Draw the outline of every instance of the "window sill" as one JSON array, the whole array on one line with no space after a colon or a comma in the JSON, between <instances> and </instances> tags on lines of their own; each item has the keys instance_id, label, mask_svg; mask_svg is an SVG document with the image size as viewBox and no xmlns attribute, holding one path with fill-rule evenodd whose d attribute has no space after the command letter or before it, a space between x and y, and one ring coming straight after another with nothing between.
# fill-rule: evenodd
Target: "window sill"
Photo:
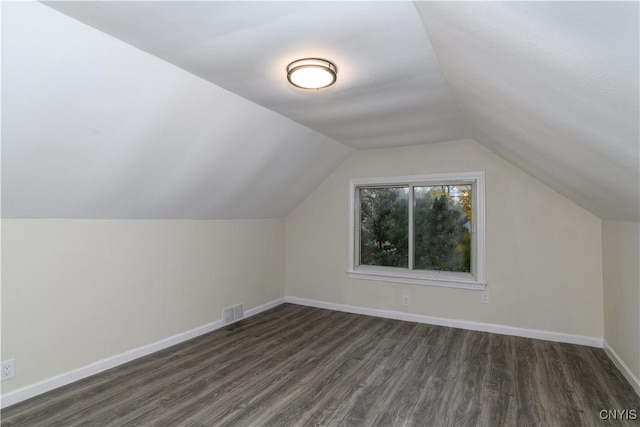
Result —
<instances>
[{"instance_id":1,"label":"window sill","mask_svg":"<svg viewBox=\"0 0 640 427\"><path fill-rule=\"evenodd\" d=\"M393 271L364 268L358 268L347 272L347 276L352 279L369 280L376 281L402 283L433 286L437 286L455 288L475 290L485 290L486 286L486 281L478 281L470 274L455 274L441 273L423 274L407 272L401 270L397 271Z\"/></svg>"}]
</instances>

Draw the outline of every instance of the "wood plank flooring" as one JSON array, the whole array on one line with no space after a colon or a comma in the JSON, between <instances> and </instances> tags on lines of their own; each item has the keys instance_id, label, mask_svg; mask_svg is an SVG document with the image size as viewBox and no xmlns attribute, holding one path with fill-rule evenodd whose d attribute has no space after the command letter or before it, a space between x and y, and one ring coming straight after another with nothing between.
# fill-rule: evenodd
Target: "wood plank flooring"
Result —
<instances>
[{"instance_id":1,"label":"wood plank flooring","mask_svg":"<svg viewBox=\"0 0 640 427\"><path fill-rule=\"evenodd\" d=\"M634 410L640 415L640 399L601 349L377 318L287 304L284 304L254 317L10 407L1 412L2 426L368 426L616 426L640 425L638 420L600 420L599 413L601 409Z\"/></svg>"}]
</instances>

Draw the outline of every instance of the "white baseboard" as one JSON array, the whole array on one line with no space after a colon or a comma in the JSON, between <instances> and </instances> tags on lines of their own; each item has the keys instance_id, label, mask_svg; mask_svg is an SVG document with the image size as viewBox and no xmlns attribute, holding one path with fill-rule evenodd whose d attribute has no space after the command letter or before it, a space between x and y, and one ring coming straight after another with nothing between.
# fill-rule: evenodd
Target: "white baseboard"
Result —
<instances>
[{"instance_id":1,"label":"white baseboard","mask_svg":"<svg viewBox=\"0 0 640 427\"><path fill-rule=\"evenodd\" d=\"M191 330L171 336L162 340L115 355L89 364L79 368L18 389L4 394L0 398L0 407L4 408L52 390L123 364L207 333L224 327L222 319ZM285 298L280 298L245 311L244 318L250 317L281 304L285 302Z\"/></svg>"},{"instance_id":2,"label":"white baseboard","mask_svg":"<svg viewBox=\"0 0 640 427\"><path fill-rule=\"evenodd\" d=\"M622 374L639 396L640 396L640 379L636 376L634 374L628 366L623 360L608 343L604 340L604 350L614 364Z\"/></svg>"},{"instance_id":3,"label":"white baseboard","mask_svg":"<svg viewBox=\"0 0 640 427\"><path fill-rule=\"evenodd\" d=\"M285 302L285 298L283 297L277 299L253 308L249 309L244 312L244 318L250 317L280 305Z\"/></svg>"},{"instance_id":4,"label":"white baseboard","mask_svg":"<svg viewBox=\"0 0 640 427\"><path fill-rule=\"evenodd\" d=\"M640 396L640 381L611 347L601 338L513 327L502 325L443 318L385 310L339 304L295 297L283 297L245 311L245 319L277 306L285 302L313 307L385 318L486 332L596 347L604 349L606 353ZM52 390L161 350L226 326L219 320L138 348L94 362L77 369L7 393L0 397L0 407L4 408Z\"/></svg>"},{"instance_id":5,"label":"white baseboard","mask_svg":"<svg viewBox=\"0 0 640 427\"><path fill-rule=\"evenodd\" d=\"M302 305L339 311L385 318L415 322L477 331L530 338L602 348L604 341L600 338L580 335L566 334L546 331L521 328L502 325L444 318L386 310L369 308L339 304L295 297L285 297L285 302Z\"/></svg>"}]
</instances>

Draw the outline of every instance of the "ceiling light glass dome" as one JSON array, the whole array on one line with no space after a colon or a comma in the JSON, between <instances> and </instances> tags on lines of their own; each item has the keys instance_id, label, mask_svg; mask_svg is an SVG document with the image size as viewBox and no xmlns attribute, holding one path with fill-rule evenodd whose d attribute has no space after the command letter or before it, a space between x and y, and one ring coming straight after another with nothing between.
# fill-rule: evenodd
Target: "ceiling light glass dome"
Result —
<instances>
[{"instance_id":1,"label":"ceiling light glass dome","mask_svg":"<svg viewBox=\"0 0 640 427\"><path fill-rule=\"evenodd\" d=\"M305 58L290 63L287 67L287 80L294 86L304 89L319 89L328 87L334 84L337 78L337 70L334 64L327 60L316 58Z\"/></svg>"}]
</instances>

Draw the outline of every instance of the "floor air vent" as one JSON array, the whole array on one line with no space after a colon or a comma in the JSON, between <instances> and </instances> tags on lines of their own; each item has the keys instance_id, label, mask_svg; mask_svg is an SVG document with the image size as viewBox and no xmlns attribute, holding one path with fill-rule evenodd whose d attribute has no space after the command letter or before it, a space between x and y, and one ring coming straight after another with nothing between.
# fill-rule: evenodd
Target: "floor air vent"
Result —
<instances>
[{"instance_id":1,"label":"floor air vent","mask_svg":"<svg viewBox=\"0 0 640 427\"><path fill-rule=\"evenodd\" d=\"M223 324L229 324L243 318L243 304L239 304L234 306L228 307L223 309Z\"/></svg>"}]
</instances>

